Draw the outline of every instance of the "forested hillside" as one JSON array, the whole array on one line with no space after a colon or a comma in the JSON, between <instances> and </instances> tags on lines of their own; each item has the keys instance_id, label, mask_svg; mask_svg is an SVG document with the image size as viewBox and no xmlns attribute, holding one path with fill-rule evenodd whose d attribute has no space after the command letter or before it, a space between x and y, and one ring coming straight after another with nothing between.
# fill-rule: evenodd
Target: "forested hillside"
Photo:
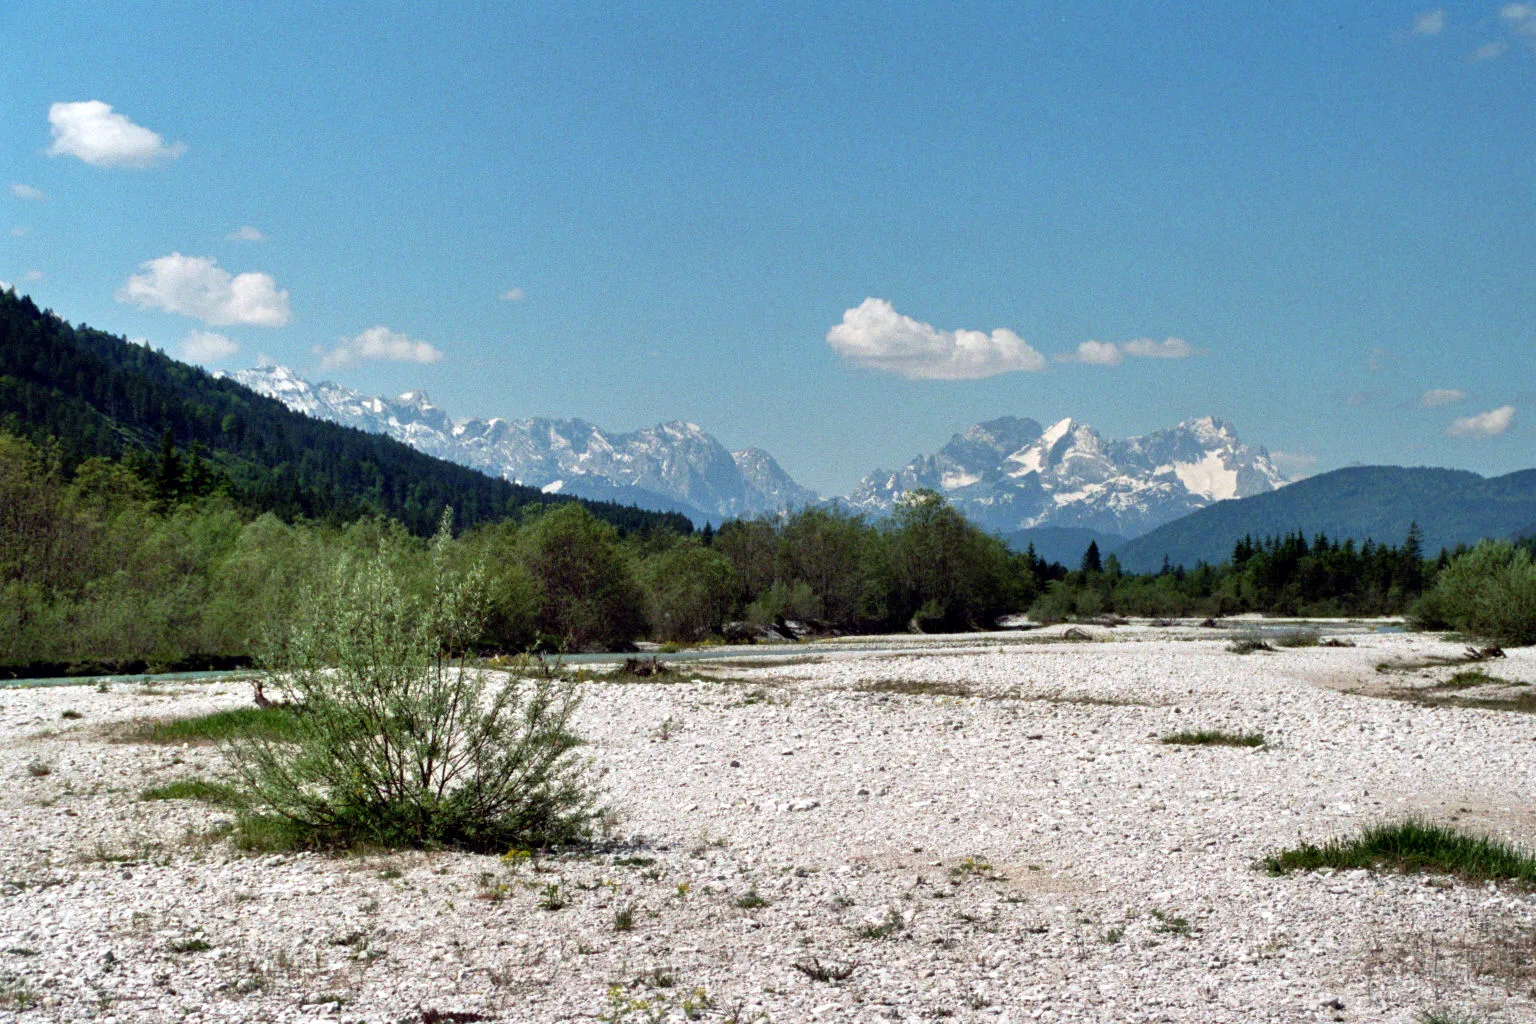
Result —
<instances>
[{"instance_id":1,"label":"forested hillside","mask_svg":"<svg viewBox=\"0 0 1536 1024\"><path fill-rule=\"evenodd\" d=\"M452 506L461 527L498 520L526 505L572 501L513 484L418 452L396 441L303 416L228 379L219 379L153 350L83 325L75 327L15 292L0 291L0 429L41 444L52 439L65 471L94 456L126 460L153 477L168 456L195 463L205 459L209 484L227 489L239 505L287 518L301 517L342 522L370 512L394 518L419 535L431 534L444 507ZM591 502L593 515L622 529L647 529L661 525L686 535L692 527L682 515L653 513L613 503Z\"/></svg>"},{"instance_id":2,"label":"forested hillside","mask_svg":"<svg viewBox=\"0 0 1536 1024\"><path fill-rule=\"evenodd\" d=\"M1395 541L1406 536L1411 524L1418 523L1424 550L1431 553L1488 538L1509 538L1536 521L1536 470L1527 470L1489 479L1461 470L1391 467L1350 467L1315 476L1266 494L1216 503L1117 547L1114 552L1127 571L1157 571L1165 559L1192 568L1202 561L1214 566L1228 558L1241 538L1323 534L1340 541Z\"/></svg>"}]
</instances>

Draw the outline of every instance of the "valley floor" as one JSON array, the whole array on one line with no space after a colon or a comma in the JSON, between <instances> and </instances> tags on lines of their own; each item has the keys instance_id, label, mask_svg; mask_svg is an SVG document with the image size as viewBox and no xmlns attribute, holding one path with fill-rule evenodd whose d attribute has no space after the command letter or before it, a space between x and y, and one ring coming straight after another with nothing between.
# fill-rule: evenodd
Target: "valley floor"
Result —
<instances>
[{"instance_id":1,"label":"valley floor","mask_svg":"<svg viewBox=\"0 0 1536 1024\"><path fill-rule=\"evenodd\" d=\"M520 865L467 854L240 856L218 834L223 812L191 801L142 802L145 787L218 772L217 750L120 743L122 723L246 704L250 688L225 682L144 688L71 686L0 692L0 1021L394 1021L907 1020L1184 1022L1409 1021L1431 1009L1487 1021L1536 1020L1536 894L1433 877L1347 872L1271 877L1253 865L1269 851L1413 813L1536 847L1536 719L1524 713L1389 698L1442 681L1452 669L1413 669L1411 659L1462 649L1426 635L1357 634L1355 648L1307 648L1237 656L1208 631L1088 628L1095 642L1067 642L1057 629L913 643L910 653L861 653L809 646L807 659L754 668L749 660L688 666L662 683L587 682L579 726L619 821L602 852ZM1193 728L1264 734L1259 748L1168 746L1159 736ZM1536 651L1514 651L1487 670L1510 681L1536 682ZM1387 688L1378 664L1398 664Z\"/></svg>"}]
</instances>

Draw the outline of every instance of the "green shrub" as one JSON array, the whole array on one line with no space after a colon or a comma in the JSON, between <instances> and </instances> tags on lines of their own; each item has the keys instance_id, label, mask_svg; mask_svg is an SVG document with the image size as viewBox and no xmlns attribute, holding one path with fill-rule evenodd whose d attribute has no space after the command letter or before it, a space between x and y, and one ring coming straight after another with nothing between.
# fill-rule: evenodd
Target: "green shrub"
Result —
<instances>
[{"instance_id":1,"label":"green shrub","mask_svg":"<svg viewBox=\"0 0 1536 1024\"><path fill-rule=\"evenodd\" d=\"M1482 541L1470 551L1457 557L1439 573L1432 588L1416 604L1411 615L1419 628L1450 628L1509 646L1536 645L1536 568L1529 550L1506 541Z\"/></svg>"},{"instance_id":2,"label":"green shrub","mask_svg":"<svg viewBox=\"0 0 1536 1024\"><path fill-rule=\"evenodd\" d=\"M537 517L519 532L518 541L538 597L537 627L542 634L558 638L567 650L607 649L629 643L644 631L643 599L613 527L594 518L586 508L573 502L557 506Z\"/></svg>"},{"instance_id":3,"label":"green shrub","mask_svg":"<svg viewBox=\"0 0 1536 1024\"><path fill-rule=\"evenodd\" d=\"M299 606L286 633L272 640L263 657L270 692L281 693L294 705L293 732L289 737L235 736L229 742L230 759L252 811L242 830L248 845L315 845L447 846L483 850L546 846L585 837L597 812L569 725L577 704L574 688L548 677L491 688L487 674L468 668L463 654L481 630L486 604L479 570L458 571L449 564L446 529L434 543L426 598L414 598L382 557L339 559Z\"/></svg>"},{"instance_id":4,"label":"green shrub","mask_svg":"<svg viewBox=\"0 0 1536 1024\"><path fill-rule=\"evenodd\" d=\"M669 549L649 556L640 564L639 577L645 593L652 638L667 641L694 641L718 630L729 612L736 586L730 561L722 554L689 539L680 542Z\"/></svg>"}]
</instances>

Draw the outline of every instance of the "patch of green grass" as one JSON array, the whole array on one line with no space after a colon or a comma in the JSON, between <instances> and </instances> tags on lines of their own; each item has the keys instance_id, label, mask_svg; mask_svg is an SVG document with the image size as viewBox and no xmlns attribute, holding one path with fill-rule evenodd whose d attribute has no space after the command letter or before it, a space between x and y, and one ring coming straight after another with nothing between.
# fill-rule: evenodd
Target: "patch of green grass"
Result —
<instances>
[{"instance_id":1,"label":"patch of green grass","mask_svg":"<svg viewBox=\"0 0 1536 1024\"><path fill-rule=\"evenodd\" d=\"M1167 734L1161 737L1161 743L1171 745L1206 745L1244 747L1260 747L1265 745L1265 738L1260 733L1239 734L1216 730L1201 730L1197 731L1184 731Z\"/></svg>"},{"instance_id":2,"label":"patch of green grass","mask_svg":"<svg viewBox=\"0 0 1536 1024\"><path fill-rule=\"evenodd\" d=\"M866 923L855 930L855 935L861 938L871 940L886 940L905 928L905 923L901 914L896 908L890 907L879 923Z\"/></svg>"},{"instance_id":3,"label":"patch of green grass","mask_svg":"<svg viewBox=\"0 0 1536 1024\"><path fill-rule=\"evenodd\" d=\"M1333 840L1321 845L1308 843L1268 856L1260 864L1275 876L1295 871L1314 871L1324 868L1347 869L1382 869L1413 873L1432 872L1451 874L1470 881L1508 880L1536 885L1536 855L1486 836L1475 835L1440 826L1421 819L1409 819L1400 823L1373 825L1354 838Z\"/></svg>"},{"instance_id":4,"label":"patch of green grass","mask_svg":"<svg viewBox=\"0 0 1536 1024\"><path fill-rule=\"evenodd\" d=\"M632 903L615 909L614 914L614 931L619 932L628 932L633 930L636 906Z\"/></svg>"},{"instance_id":5,"label":"patch of green grass","mask_svg":"<svg viewBox=\"0 0 1536 1024\"><path fill-rule=\"evenodd\" d=\"M315 848L315 838L312 833L299 827L296 823L276 815L247 814L239 816L233 836L236 847L243 851L253 853L274 853Z\"/></svg>"},{"instance_id":6,"label":"patch of green grass","mask_svg":"<svg viewBox=\"0 0 1536 1024\"><path fill-rule=\"evenodd\" d=\"M1320 637L1317 631L1308 629L1300 629L1283 632L1275 635L1271 642L1277 648L1294 648L1317 647L1320 642Z\"/></svg>"},{"instance_id":7,"label":"patch of green grass","mask_svg":"<svg viewBox=\"0 0 1536 1024\"><path fill-rule=\"evenodd\" d=\"M622 856L614 859L612 863L616 866L627 867L649 867L655 863L654 858L642 856Z\"/></svg>"},{"instance_id":8,"label":"patch of green grass","mask_svg":"<svg viewBox=\"0 0 1536 1024\"><path fill-rule=\"evenodd\" d=\"M1430 1011L1422 1011L1414 1016L1415 1024L1484 1024L1484 1020L1474 1016L1457 1012L1441 1010L1432 1010Z\"/></svg>"},{"instance_id":9,"label":"patch of green grass","mask_svg":"<svg viewBox=\"0 0 1536 1024\"><path fill-rule=\"evenodd\" d=\"M123 736L126 741L157 744L210 744L248 737L276 741L294 740L298 737L299 728L296 711L290 707L245 707L215 712L207 715L185 718L157 720L139 723Z\"/></svg>"},{"instance_id":10,"label":"patch of green grass","mask_svg":"<svg viewBox=\"0 0 1536 1024\"><path fill-rule=\"evenodd\" d=\"M1274 650L1273 646L1257 636L1249 636L1236 639L1225 648L1230 652L1237 654L1247 654Z\"/></svg>"},{"instance_id":11,"label":"patch of green grass","mask_svg":"<svg viewBox=\"0 0 1536 1024\"><path fill-rule=\"evenodd\" d=\"M62 712L60 718L66 720L78 720L83 718L83 714L73 709L67 709Z\"/></svg>"},{"instance_id":12,"label":"patch of green grass","mask_svg":"<svg viewBox=\"0 0 1536 1024\"><path fill-rule=\"evenodd\" d=\"M1480 668L1459 671L1443 682L1436 684L1436 689L1467 689L1487 685L1507 685L1507 681L1490 675Z\"/></svg>"},{"instance_id":13,"label":"patch of green grass","mask_svg":"<svg viewBox=\"0 0 1536 1024\"><path fill-rule=\"evenodd\" d=\"M566 907L568 903L558 883L553 883L542 886L541 890L542 894L538 902L539 908L548 911L557 911Z\"/></svg>"},{"instance_id":14,"label":"patch of green grass","mask_svg":"<svg viewBox=\"0 0 1536 1024\"><path fill-rule=\"evenodd\" d=\"M815 981L830 983L846 980L851 977L858 965L854 963L831 961L824 963L818 958L814 957L807 961L796 962L791 965L803 974Z\"/></svg>"},{"instance_id":15,"label":"patch of green grass","mask_svg":"<svg viewBox=\"0 0 1536 1024\"><path fill-rule=\"evenodd\" d=\"M861 692L886 693L909 695L963 697L972 696L972 689L965 684L948 682L892 679L882 679L859 684L855 689Z\"/></svg>"},{"instance_id":16,"label":"patch of green grass","mask_svg":"<svg viewBox=\"0 0 1536 1024\"><path fill-rule=\"evenodd\" d=\"M1154 919L1158 922L1154 930L1161 933L1187 936L1191 934L1193 929L1186 918L1155 909L1151 912Z\"/></svg>"},{"instance_id":17,"label":"patch of green grass","mask_svg":"<svg viewBox=\"0 0 1536 1024\"><path fill-rule=\"evenodd\" d=\"M140 799L145 801L162 800L194 800L218 805L241 806L245 801L234 787L221 783L192 778L174 780L161 786L145 789L140 794Z\"/></svg>"},{"instance_id":18,"label":"patch of green grass","mask_svg":"<svg viewBox=\"0 0 1536 1024\"><path fill-rule=\"evenodd\" d=\"M768 906L770 902L760 894L754 886L735 900L735 907L742 909L756 909Z\"/></svg>"},{"instance_id":19,"label":"patch of green grass","mask_svg":"<svg viewBox=\"0 0 1536 1024\"><path fill-rule=\"evenodd\" d=\"M189 939L177 941L170 944L171 951L180 954L185 954L209 951L214 947L201 937L195 937Z\"/></svg>"}]
</instances>

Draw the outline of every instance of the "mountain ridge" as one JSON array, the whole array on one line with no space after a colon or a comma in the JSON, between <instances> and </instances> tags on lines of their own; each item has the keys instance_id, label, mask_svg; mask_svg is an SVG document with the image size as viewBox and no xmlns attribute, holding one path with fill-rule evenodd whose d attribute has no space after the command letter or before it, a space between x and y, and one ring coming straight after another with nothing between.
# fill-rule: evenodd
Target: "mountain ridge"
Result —
<instances>
[{"instance_id":1,"label":"mountain ridge","mask_svg":"<svg viewBox=\"0 0 1536 1024\"><path fill-rule=\"evenodd\" d=\"M1005 535L1045 527L1067 528L1132 538L1219 500L1269 492L1287 484L1263 447L1243 444L1227 422L1206 416L1124 440L1106 440L1094 428L1068 417L1045 427L1028 418L1006 417L981 423L957 435L935 454L918 456L898 471L877 470L864 478L846 501L848 507L874 515L889 512L903 493L923 486L940 492L977 524Z\"/></svg>"},{"instance_id":2,"label":"mountain ridge","mask_svg":"<svg viewBox=\"0 0 1536 1024\"><path fill-rule=\"evenodd\" d=\"M817 494L797 484L767 452L757 447L731 451L695 423L675 419L632 432L611 432L581 419L491 417L456 420L432 403L424 391L409 391L395 398L372 396L327 380L313 385L287 368L270 363L228 374L231 378L311 416L390 436L422 451L546 493L603 494L603 499L684 512L697 522L748 517L821 501Z\"/></svg>"},{"instance_id":3,"label":"mountain ridge","mask_svg":"<svg viewBox=\"0 0 1536 1024\"><path fill-rule=\"evenodd\" d=\"M1429 467L1363 466L1328 471L1291 484L1282 490L1240 500L1218 502L1116 547L1114 553L1128 571L1154 571L1166 555L1171 563L1192 566L1201 560L1215 565L1230 558L1234 544L1246 534L1258 538L1300 531L1309 539L1321 531L1331 538L1401 544L1413 522L1421 529L1426 554L1491 537L1511 537L1536 522L1536 468L1485 478L1471 471Z\"/></svg>"}]
</instances>

